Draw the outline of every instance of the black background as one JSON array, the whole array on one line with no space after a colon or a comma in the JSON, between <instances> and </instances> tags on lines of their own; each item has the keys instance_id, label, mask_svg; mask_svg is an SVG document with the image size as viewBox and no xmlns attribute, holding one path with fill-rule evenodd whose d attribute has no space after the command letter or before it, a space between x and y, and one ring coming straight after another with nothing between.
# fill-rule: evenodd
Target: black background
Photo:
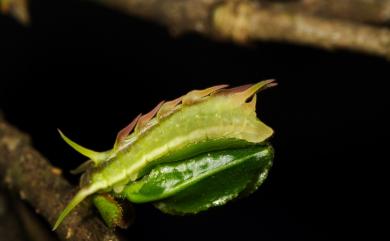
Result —
<instances>
[{"instance_id":1,"label":"black background","mask_svg":"<svg viewBox=\"0 0 390 241\"><path fill-rule=\"evenodd\" d=\"M117 132L139 113L148 111L163 99L172 99L193 89L224 83L234 86L272 78L277 79L279 85L260 94L258 104L259 117L276 130L272 142L276 150L276 157L269 178L256 193L247 198L195 216L177 217L162 214L150 204L136 205L137 217L134 225L124 233L131 240L232 240L336 240L358 238L378 240L388 226L387 203L385 197L389 190L386 164L389 160L387 152L389 138L387 113L389 109L389 62L383 59L341 51L330 52L284 44L257 43L242 47L230 43L216 42L194 34L173 38L163 27L124 15L87 2L73 0L55 4L51 0L35 1L31 4L32 26L26 29L7 17L0 17L0 54L2 62L0 68L0 107L9 121L31 134L36 148L66 172L85 160L63 143L56 131L57 126L77 142L96 150L105 150L112 146ZM76 184L78 179L66 173L67 178Z\"/></svg>"}]
</instances>

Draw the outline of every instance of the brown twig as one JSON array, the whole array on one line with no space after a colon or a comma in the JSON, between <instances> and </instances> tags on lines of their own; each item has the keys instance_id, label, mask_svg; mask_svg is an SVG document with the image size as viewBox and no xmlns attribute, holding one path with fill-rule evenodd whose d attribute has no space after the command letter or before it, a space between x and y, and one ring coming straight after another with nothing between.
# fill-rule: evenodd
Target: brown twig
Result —
<instances>
[{"instance_id":1,"label":"brown twig","mask_svg":"<svg viewBox=\"0 0 390 241\"><path fill-rule=\"evenodd\" d=\"M383 28L347 21L335 19L329 19L298 13L295 11L280 10L270 7L264 6L256 2L241 1L237 2L231 2L218 7L214 12L213 19L214 30L225 38L229 38L237 42L244 43L255 40L270 41L282 41L305 45L309 45L328 49L341 48L374 54L390 58L390 30Z\"/></svg>"},{"instance_id":2,"label":"brown twig","mask_svg":"<svg viewBox=\"0 0 390 241\"><path fill-rule=\"evenodd\" d=\"M390 0L302 0L297 2L297 9L307 14L313 14L311 15L330 17L344 19L353 21L370 23L381 24L385 24L390 23Z\"/></svg>"},{"instance_id":3,"label":"brown twig","mask_svg":"<svg viewBox=\"0 0 390 241\"><path fill-rule=\"evenodd\" d=\"M24 25L28 25L30 21L30 17L28 9L28 0L0 0L0 13L4 13L4 14L12 16L20 23Z\"/></svg>"},{"instance_id":4,"label":"brown twig","mask_svg":"<svg viewBox=\"0 0 390 241\"><path fill-rule=\"evenodd\" d=\"M329 18L312 15L319 12L318 8L311 6L312 10L307 13L303 10L298 12L297 9L309 9L309 2L300 3L299 7L290 3L274 3L259 1L237 0L166 0L162 1L148 0L93 0L131 15L149 19L162 24L169 28L174 33L196 32L221 39L230 39L238 43L246 43L252 41L266 41L287 42L324 48L340 48L363 52L390 58L390 32L387 28L372 26L363 23L337 18ZM329 7L328 7L329 16L342 14ZM385 21L386 17L382 17L377 21ZM366 20L372 17L361 17ZM369 16L377 16L374 12ZM362 6L363 0L359 0Z\"/></svg>"},{"instance_id":5,"label":"brown twig","mask_svg":"<svg viewBox=\"0 0 390 241\"><path fill-rule=\"evenodd\" d=\"M0 118L0 184L4 184L7 188L19 194L20 198L27 202L52 225L60 212L65 206L72 196L72 187L61 175L60 170L54 167L32 147L28 137L4 121ZM114 241L119 240L93 213L89 202L83 202L79 207L74 210L57 230L59 237L63 240L85 241L90 240Z\"/></svg>"},{"instance_id":6,"label":"brown twig","mask_svg":"<svg viewBox=\"0 0 390 241\"><path fill-rule=\"evenodd\" d=\"M245 43L253 41L263 41L286 42L330 49L347 49L390 58L390 30L385 26L372 26L367 23L386 24L390 23L390 0L292 0L288 1L268 0L168 0L161 1L150 0L91 0L124 12L130 15L152 20L164 25L174 33L179 34L189 32L196 32L208 36L220 39L229 39L237 43ZM27 0L0 0L3 11L14 13L25 13Z\"/></svg>"},{"instance_id":7,"label":"brown twig","mask_svg":"<svg viewBox=\"0 0 390 241\"><path fill-rule=\"evenodd\" d=\"M168 0L161 1L150 0L92 0L125 12L130 15L146 18L164 25L177 34L189 32L195 32L221 39L229 39L237 43L246 43L252 41L263 41L286 42L330 49L347 49L390 58L390 30L385 26L372 26L366 23L386 24L390 23L390 0L292 0L288 1L268 0ZM2 10L13 14L25 22L28 21L26 7L27 0L0 0Z\"/></svg>"}]
</instances>

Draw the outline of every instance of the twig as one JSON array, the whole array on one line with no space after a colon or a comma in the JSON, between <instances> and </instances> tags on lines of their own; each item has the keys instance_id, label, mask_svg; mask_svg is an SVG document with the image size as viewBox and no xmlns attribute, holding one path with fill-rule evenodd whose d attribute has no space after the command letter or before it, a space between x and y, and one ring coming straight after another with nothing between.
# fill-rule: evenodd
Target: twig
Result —
<instances>
[{"instance_id":1,"label":"twig","mask_svg":"<svg viewBox=\"0 0 390 241\"><path fill-rule=\"evenodd\" d=\"M98 3L126 13L130 15L152 20L168 27L171 32L178 34L195 31L196 32L208 34L212 32L213 22L212 18L213 14L213 11L217 6L226 2L226 0L166 0L162 1L150 0L89 0Z\"/></svg>"},{"instance_id":2,"label":"twig","mask_svg":"<svg viewBox=\"0 0 390 241\"><path fill-rule=\"evenodd\" d=\"M225 38L229 38L237 42L243 43L254 40L271 41L284 41L304 45L309 45L328 49L341 48L374 54L390 58L390 30L385 28L375 27L364 24L355 23L348 21L333 19L329 19L298 13L295 11L280 10L270 7L264 6L255 2L241 1L222 5L215 10L213 17L214 30L220 34Z\"/></svg>"},{"instance_id":3,"label":"twig","mask_svg":"<svg viewBox=\"0 0 390 241\"><path fill-rule=\"evenodd\" d=\"M229 39L237 43L245 43L253 41L263 41L286 42L330 49L347 49L390 58L390 30L384 26L372 26L365 23L388 24L390 21L390 0L292 0L288 1L268 0L168 0L161 1L151 0L91 0L124 12L130 15L152 20L168 27L173 33L178 34L189 32L195 32L219 39ZM27 0L0 0L2 10L18 16L27 16L26 5Z\"/></svg>"},{"instance_id":4,"label":"twig","mask_svg":"<svg viewBox=\"0 0 390 241\"><path fill-rule=\"evenodd\" d=\"M390 0L302 0L297 2L297 8L303 13L315 15L319 16L332 17L349 20L361 22L380 24L390 23Z\"/></svg>"},{"instance_id":5,"label":"twig","mask_svg":"<svg viewBox=\"0 0 390 241\"><path fill-rule=\"evenodd\" d=\"M54 167L32 147L28 137L4 121L0 119L0 184L4 184L8 189L18 193L21 199L27 202L52 225L60 212L65 206L72 196L72 188L68 182L61 176L60 170ZM57 230L58 235L62 240L85 241L93 241L97 240L108 241L114 241L119 240L93 213L89 202L83 202L63 223Z\"/></svg>"},{"instance_id":6,"label":"twig","mask_svg":"<svg viewBox=\"0 0 390 241\"><path fill-rule=\"evenodd\" d=\"M28 10L28 0L0 0L0 13L3 13L14 17L20 23L24 25L28 25L30 22L30 16Z\"/></svg>"},{"instance_id":7,"label":"twig","mask_svg":"<svg viewBox=\"0 0 390 241\"><path fill-rule=\"evenodd\" d=\"M238 43L246 43L250 41L266 41L287 42L324 48L340 48L363 52L390 58L390 32L387 28L371 26L366 24L335 18L333 19L310 15L318 10L309 11L309 15L302 11L297 11L297 6L286 3L283 8L281 3L272 3L260 1L236 0L166 0L162 1L150 0L93 0L131 15L149 19L164 25L175 33L196 32L221 39L230 39ZM340 15L334 11L333 15Z\"/></svg>"}]
</instances>

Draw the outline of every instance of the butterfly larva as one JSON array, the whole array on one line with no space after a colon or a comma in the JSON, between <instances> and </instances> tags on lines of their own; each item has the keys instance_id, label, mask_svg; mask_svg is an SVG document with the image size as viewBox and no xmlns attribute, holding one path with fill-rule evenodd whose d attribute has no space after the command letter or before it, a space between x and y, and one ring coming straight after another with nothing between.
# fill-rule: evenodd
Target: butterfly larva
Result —
<instances>
[{"instance_id":1,"label":"butterfly larva","mask_svg":"<svg viewBox=\"0 0 390 241\"><path fill-rule=\"evenodd\" d=\"M181 97L171 101L159 103L153 110L146 114L137 116L129 125L119 132L113 148L105 152L96 152L85 148L72 141L60 132L64 140L81 154L91 159L79 167L76 172L86 171L83 175L81 188L60 215L53 229L56 229L73 208L88 196L97 193L110 193L114 196L126 198L134 202L161 201L156 204L160 209L173 213L192 213L222 204L238 195L238 192L256 188L265 179L264 174L268 169L272 160L273 154L271 147L265 141L272 136L273 130L258 119L256 115L256 92L276 84L271 80L266 80L253 85L249 85L228 89L226 85L220 85L201 90L194 90ZM199 208L199 204L191 202L191 208L182 208L188 204L179 197L184 195L211 176L218 177L218 172L234 176L231 166L242 173L235 178L241 180L239 185L235 183L230 184L238 189L229 197L222 200L218 190L214 187L209 193L213 198L201 201L204 208ZM158 175L177 175L174 181L180 184L167 187L158 182L168 180ZM172 199L174 195L178 195L179 199L174 201L176 208L164 200L169 197ZM177 172L179 169L193 174L185 179L185 173ZM156 190L160 188L153 196L153 185ZM196 185L189 190L190 184ZM255 160L266 160L266 162L260 162ZM176 206L182 202L181 208ZM182 167L179 163L186 163ZM214 183L209 180L210 186ZM247 177L248 172L253 173Z\"/></svg>"}]
</instances>

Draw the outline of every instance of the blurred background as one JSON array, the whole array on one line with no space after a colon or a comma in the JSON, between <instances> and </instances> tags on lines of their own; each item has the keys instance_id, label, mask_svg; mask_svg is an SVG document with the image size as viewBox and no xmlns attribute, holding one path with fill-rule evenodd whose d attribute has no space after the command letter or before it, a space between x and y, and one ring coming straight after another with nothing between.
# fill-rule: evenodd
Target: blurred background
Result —
<instances>
[{"instance_id":1,"label":"blurred background","mask_svg":"<svg viewBox=\"0 0 390 241\"><path fill-rule=\"evenodd\" d=\"M85 159L69 148L58 136L57 127L78 143L95 150L111 149L117 132L141 112L146 113L160 101L172 99L194 89L199 89L218 84L241 85L275 77L279 85L258 95L258 116L276 131L271 141L277 153L269 177L258 191L249 197L195 216L176 217L163 214L150 204L136 205L136 221L128 230L120 232L131 240L335 240L361 238L379 241L387 227L388 204L385 197L388 190L388 130L389 92L388 85L390 64L386 59L344 51L327 51L287 44L258 42L242 46L227 42L212 40L192 33L177 37L173 36L162 26L142 19L131 17L86 1L71 0L62 2L42 0L30 3L31 25L25 28L10 17L0 16L0 108L8 121L31 135L35 147L55 165L63 169L65 176L76 186L79 178L68 173Z\"/></svg>"}]
</instances>

